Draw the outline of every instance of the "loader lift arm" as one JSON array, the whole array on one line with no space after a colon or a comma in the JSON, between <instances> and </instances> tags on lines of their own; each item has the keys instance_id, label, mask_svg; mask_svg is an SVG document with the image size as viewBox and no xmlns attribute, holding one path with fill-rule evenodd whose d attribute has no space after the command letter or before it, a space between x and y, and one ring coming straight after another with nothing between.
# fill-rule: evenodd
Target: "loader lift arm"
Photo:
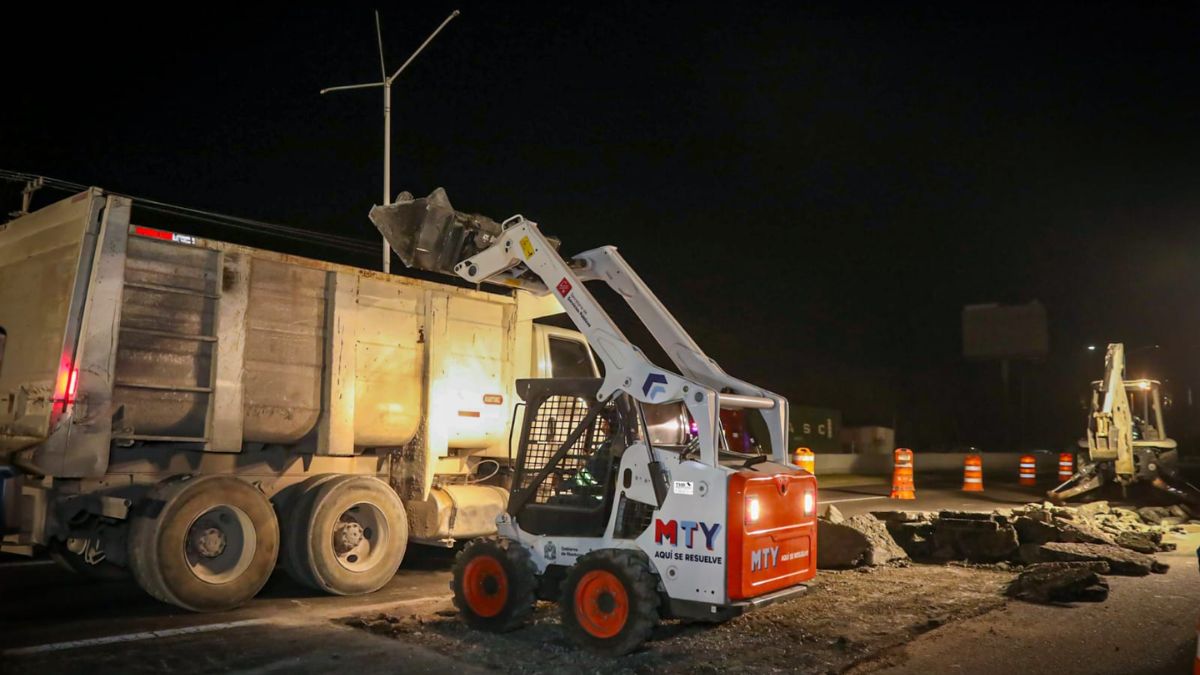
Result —
<instances>
[{"instance_id":1,"label":"loader lift arm","mask_svg":"<svg viewBox=\"0 0 1200 675\"><path fill-rule=\"evenodd\" d=\"M701 462L715 466L719 458L720 433L719 408L742 408L759 410L768 428L773 461L788 465L787 440L788 404L784 397L728 375L712 358L708 357L614 247L606 245L565 259L557 250L557 242L543 234L537 224L517 214L499 225L481 216L469 216L453 210L441 189L420 200L403 193L393 205L372 208L370 217L405 262L432 271L451 272L472 283L496 283L541 295L551 292L605 364L605 374L596 398L605 402L621 391L640 402L657 404L683 401L696 424ZM632 344L584 284L588 281L604 281L627 303L679 370L673 372L653 364L636 345ZM420 261L439 261L424 267Z\"/></svg>"}]
</instances>

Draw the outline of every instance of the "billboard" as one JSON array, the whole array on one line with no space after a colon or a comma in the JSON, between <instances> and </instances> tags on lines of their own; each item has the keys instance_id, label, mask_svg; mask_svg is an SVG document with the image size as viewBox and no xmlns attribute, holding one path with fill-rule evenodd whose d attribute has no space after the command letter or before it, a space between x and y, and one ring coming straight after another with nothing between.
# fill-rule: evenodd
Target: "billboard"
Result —
<instances>
[{"instance_id":1,"label":"billboard","mask_svg":"<svg viewBox=\"0 0 1200 675\"><path fill-rule=\"evenodd\" d=\"M1015 305L1003 305L996 303L969 305L962 310L962 328L964 356L969 359L1035 359L1044 357L1049 352L1049 341L1045 306L1036 300L1025 304Z\"/></svg>"}]
</instances>

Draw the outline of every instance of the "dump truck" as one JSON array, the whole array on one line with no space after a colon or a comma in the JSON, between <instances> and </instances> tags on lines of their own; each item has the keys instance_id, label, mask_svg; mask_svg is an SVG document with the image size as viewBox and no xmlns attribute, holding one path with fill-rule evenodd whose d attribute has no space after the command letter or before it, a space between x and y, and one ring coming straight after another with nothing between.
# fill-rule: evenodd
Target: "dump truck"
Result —
<instances>
[{"instance_id":1,"label":"dump truck","mask_svg":"<svg viewBox=\"0 0 1200 675\"><path fill-rule=\"evenodd\" d=\"M297 582L334 595L376 591L394 575L410 542L441 545L494 532L507 503L511 475L510 430L521 423L514 382L528 377L598 377L594 356L581 333L538 322L563 310L552 300L391 275L188 235L131 222L133 199L93 188L0 225L0 464L11 468L0 474L2 552L30 555L48 551L70 568L88 576L131 575L146 592L165 602L196 611L229 609L256 595L279 562ZM681 433L686 425L677 408L655 418L655 433Z\"/></svg>"}]
</instances>

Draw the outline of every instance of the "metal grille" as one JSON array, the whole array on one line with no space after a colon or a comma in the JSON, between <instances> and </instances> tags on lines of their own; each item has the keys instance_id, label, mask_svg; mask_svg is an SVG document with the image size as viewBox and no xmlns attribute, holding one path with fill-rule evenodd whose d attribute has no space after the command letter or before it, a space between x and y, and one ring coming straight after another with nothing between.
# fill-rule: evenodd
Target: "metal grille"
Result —
<instances>
[{"instance_id":1,"label":"metal grille","mask_svg":"<svg viewBox=\"0 0 1200 675\"><path fill-rule=\"evenodd\" d=\"M610 426L605 417L611 407L610 402L581 435L538 487L529 502L543 504L553 501L560 502L573 498L577 501L601 496L610 478L606 475L592 475L588 467L588 462L608 439ZM582 423L589 413L588 400L579 396L553 395L545 399L537 408L531 423L525 450L524 468L519 489L526 489L576 428ZM612 465L606 462L606 469Z\"/></svg>"}]
</instances>

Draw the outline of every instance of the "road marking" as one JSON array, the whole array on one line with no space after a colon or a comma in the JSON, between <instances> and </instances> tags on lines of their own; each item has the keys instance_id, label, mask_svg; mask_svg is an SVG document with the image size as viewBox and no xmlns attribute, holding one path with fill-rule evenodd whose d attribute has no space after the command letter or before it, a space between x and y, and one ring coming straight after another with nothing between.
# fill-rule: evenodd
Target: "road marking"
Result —
<instances>
[{"instance_id":1,"label":"road marking","mask_svg":"<svg viewBox=\"0 0 1200 675\"><path fill-rule=\"evenodd\" d=\"M56 565L55 561L51 560L29 560L25 561L19 561L0 563L0 568L30 567L31 566L41 566Z\"/></svg>"},{"instance_id":2,"label":"road marking","mask_svg":"<svg viewBox=\"0 0 1200 675\"><path fill-rule=\"evenodd\" d=\"M880 496L872 496L870 497L863 497L849 498L830 500L820 500L818 504L829 504L869 500L886 499L888 497Z\"/></svg>"},{"instance_id":3,"label":"road marking","mask_svg":"<svg viewBox=\"0 0 1200 675\"><path fill-rule=\"evenodd\" d=\"M83 647L91 647L169 637L211 632L253 625L269 624L269 619L250 619L238 621L181 628L123 634L104 637L54 643L10 649L0 653L5 656L17 656L58 651Z\"/></svg>"}]
</instances>

